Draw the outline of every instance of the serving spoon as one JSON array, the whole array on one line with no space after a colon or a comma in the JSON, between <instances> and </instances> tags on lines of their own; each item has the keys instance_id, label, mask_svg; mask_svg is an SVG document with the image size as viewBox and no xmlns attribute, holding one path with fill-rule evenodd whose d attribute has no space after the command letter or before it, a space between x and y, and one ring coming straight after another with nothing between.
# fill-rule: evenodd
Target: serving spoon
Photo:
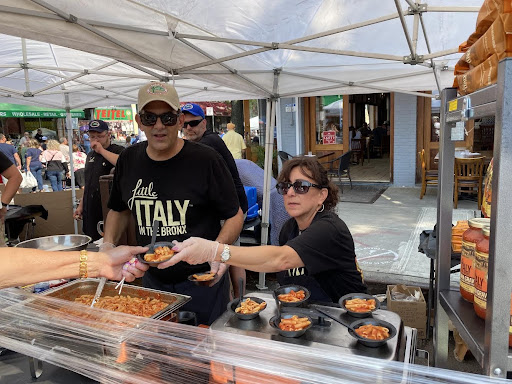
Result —
<instances>
[{"instance_id":1,"label":"serving spoon","mask_svg":"<svg viewBox=\"0 0 512 384\"><path fill-rule=\"evenodd\" d=\"M239 302L237 306L237 308L242 306L243 296L244 296L243 287L244 279L241 277L240 277L238 282L239 286Z\"/></svg>"},{"instance_id":2,"label":"serving spoon","mask_svg":"<svg viewBox=\"0 0 512 384\"><path fill-rule=\"evenodd\" d=\"M152 234L151 243L149 247L149 249L147 253L154 253L154 248L156 241L156 236L159 228L159 224L160 222L156 220L154 220L152 227Z\"/></svg>"}]
</instances>

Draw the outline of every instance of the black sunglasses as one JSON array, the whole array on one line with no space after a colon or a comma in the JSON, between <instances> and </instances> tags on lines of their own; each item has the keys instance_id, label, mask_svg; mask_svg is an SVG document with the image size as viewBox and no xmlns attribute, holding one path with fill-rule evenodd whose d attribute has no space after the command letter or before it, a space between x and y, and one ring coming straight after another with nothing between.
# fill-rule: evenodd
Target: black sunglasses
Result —
<instances>
[{"instance_id":1,"label":"black sunglasses","mask_svg":"<svg viewBox=\"0 0 512 384\"><path fill-rule=\"evenodd\" d=\"M326 188L320 185L311 183L312 182L302 180L298 180L293 183L287 182L281 182L276 185L277 192L282 195L287 194L290 187L293 187L295 193L300 194L307 194L311 186L319 189Z\"/></svg>"},{"instance_id":2,"label":"black sunglasses","mask_svg":"<svg viewBox=\"0 0 512 384\"><path fill-rule=\"evenodd\" d=\"M173 112L167 112L159 115L149 112L144 112L139 114L142 124L146 126L152 126L156 124L159 117L163 125L170 126L174 125L178 122L179 112L177 114Z\"/></svg>"},{"instance_id":3,"label":"black sunglasses","mask_svg":"<svg viewBox=\"0 0 512 384\"><path fill-rule=\"evenodd\" d=\"M188 122L184 122L183 124L183 128L187 128L187 126L194 127L195 127L201 123L204 119L202 118L199 120L193 120Z\"/></svg>"}]
</instances>

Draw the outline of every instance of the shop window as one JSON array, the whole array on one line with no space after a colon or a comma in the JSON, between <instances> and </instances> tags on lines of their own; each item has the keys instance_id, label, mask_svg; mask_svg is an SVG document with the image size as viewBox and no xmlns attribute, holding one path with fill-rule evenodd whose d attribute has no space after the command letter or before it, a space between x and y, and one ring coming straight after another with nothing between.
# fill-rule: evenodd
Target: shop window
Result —
<instances>
[{"instance_id":1,"label":"shop window","mask_svg":"<svg viewBox=\"0 0 512 384\"><path fill-rule=\"evenodd\" d=\"M326 96L316 97L316 145L329 144L343 144L343 100L341 95L333 95L331 96Z\"/></svg>"}]
</instances>

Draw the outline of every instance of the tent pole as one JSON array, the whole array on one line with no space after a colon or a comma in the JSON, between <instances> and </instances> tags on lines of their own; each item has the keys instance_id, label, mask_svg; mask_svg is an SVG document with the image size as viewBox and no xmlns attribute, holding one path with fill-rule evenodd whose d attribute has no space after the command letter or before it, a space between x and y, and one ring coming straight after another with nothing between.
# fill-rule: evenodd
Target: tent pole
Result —
<instances>
[{"instance_id":1,"label":"tent pole","mask_svg":"<svg viewBox=\"0 0 512 384\"><path fill-rule=\"evenodd\" d=\"M69 151L70 158L69 165L69 169L71 178L72 198L72 206L73 212L77 209L76 197L75 184L73 155L73 131L69 101L69 94L65 93L66 116L66 120L65 129L67 132L67 136ZM78 222L74 217L74 233L78 235Z\"/></svg>"},{"instance_id":2,"label":"tent pole","mask_svg":"<svg viewBox=\"0 0 512 384\"><path fill-rule=\"evenodd\" d=\"M267 99L266 118L265 152L264 175L263 202L262 212L261 235L261 245L268 245L269 214L269 205L272 169L273 147L273 131L275 123L275 99ZM259 275L258 289L267 289L265 282L265 273L260 272Z\"/></svg>"},{"instance_id":3,"label":"tent pole","mask_svg":"<svg viewBox=\"0 0 512 384\"><path fill-rule=\"evenodd\" d=\"M27 95L31 93L30 88L29 73L27 65L27 55L26 42L25 37L21 39L22 48L22 52L23 60L22 67L24 71L25 90Z\"/></svg>"}]
</instances>

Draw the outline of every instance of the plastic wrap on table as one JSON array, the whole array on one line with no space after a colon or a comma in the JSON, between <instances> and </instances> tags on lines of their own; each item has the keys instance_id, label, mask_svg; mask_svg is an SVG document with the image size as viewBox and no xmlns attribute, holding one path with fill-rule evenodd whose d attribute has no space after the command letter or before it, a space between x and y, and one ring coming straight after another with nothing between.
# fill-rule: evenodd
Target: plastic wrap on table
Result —
<instances>
[{"instance_id":1,"label":"plastic wrap on table","mask_svg":"<svg viewBox=\"0 0 512 384\"><path fill-rule=\"evenodd\" d=\"M320 349L191 326L102 310L51 297L31 294L17 289L0 290L0 345L15 351L73 371L106 384L131 383L159 384L168 383L280 383L406 383L414 384L438 382L475 384L498 383L507 381L483 376L379 359L344 354L334 350L328 353Z\"/></svg>"}]
</instances>

